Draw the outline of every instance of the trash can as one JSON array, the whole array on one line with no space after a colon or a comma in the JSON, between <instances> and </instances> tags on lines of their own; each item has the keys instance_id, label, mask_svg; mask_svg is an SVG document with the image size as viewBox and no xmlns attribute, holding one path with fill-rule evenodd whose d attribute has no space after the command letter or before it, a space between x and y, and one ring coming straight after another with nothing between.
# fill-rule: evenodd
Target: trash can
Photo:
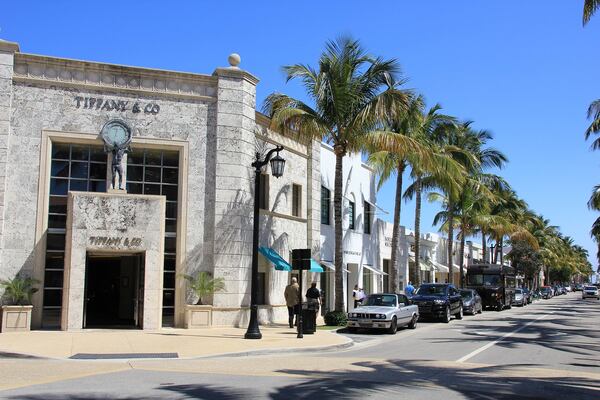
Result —
<instances>
[{"instance_id":1,"label":"trash can","mask_svg":"<svg viewBox=\"0 0 600 400\"><path fill-rule=\"evenodd\" d=\"M303 302L302 309L302 316L303 334L314 334L316 327L316 308L309 304Z\"/></svg>"}]
</instances>

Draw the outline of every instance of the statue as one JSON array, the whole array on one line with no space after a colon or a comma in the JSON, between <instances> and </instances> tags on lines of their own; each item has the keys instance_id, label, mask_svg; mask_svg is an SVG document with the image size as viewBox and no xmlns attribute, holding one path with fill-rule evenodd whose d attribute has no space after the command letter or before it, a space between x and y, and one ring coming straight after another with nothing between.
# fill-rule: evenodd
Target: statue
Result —
<instances>
[{"instance_id":1,"label":"statue","mask_svg":"<svg viewBox=\"0 0 600 400\"><path fill-rule=\"evenodd\" d=\"M117 186L115 181L118 173L119 182L118 189L123 191L123 167L122 160L123 162L123 157L126 153L130 152L129 148L124 148L114 147L111 151L112 155L112 159L111 168L112 174L111 181L113 190Z\"/></svg>"},{"instance_id":2,"label":"statue","mask_svg":"<svg viewBox=\"0 0 600 400\"><path fill-rule=\"evenodd\" d=\"M123 156L130 151L129 145L132 137L131 130L127 124L120 120L111 120L104 125L101 132L102 140L103 138L105 144L104 149L106 153L111 152L112 156L111 171L112 171L111 182L112 189L116 189L116 179L118 174L119 182L118 189L123 191Z\"/></svg>"}]
</instances>

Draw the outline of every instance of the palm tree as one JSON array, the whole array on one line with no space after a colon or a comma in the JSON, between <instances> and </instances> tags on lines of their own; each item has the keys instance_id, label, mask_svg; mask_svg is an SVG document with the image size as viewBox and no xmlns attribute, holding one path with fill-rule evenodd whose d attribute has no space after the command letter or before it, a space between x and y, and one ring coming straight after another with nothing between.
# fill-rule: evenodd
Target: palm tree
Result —
<instances>
[{"instance_id":1,"label":"palm tree","mask_svg":"<svg viewBox=\"0 0 600 400\"><path fill-rule=\"evenodd\" d=\"M408 102L408 93L398 88L402 82L398 80L400 69L398 62L394 59L386 60L369 55L360 45L358 41L346 37L328 42L319 60L317 69L307 65L299 64L282 67L289 81L295 79L300 80L314 106L280 93L273 93L266 98L264 109L271 118L273 127L283 131L294 131L306 138L323 140L332 144L336 158L334 187L335 273L335 311L344 311L342 228L343 158L350 152L358 152L365 149L367 134L381 127L381 121L406 107Z\"/></svg>"},{"instance_id":2,"label":"palm tree","mask_svg":"<svg viewBox=\"0 0 600 400\"><path fill-rule=\"evenodd\" d=\"M585 0L584 2L583 15L583 24L584 26L588 23L591 18L595 13L600 6L600 0Z\"/></svg>"},{"instance_id":3,"label":"palm tree","mask_svg":"<svg viewBox=\"0 0 600 400\"><path fill-rule=\"evenodd\" d=\"M443 182L445 186L457 187L463 184L465 171L462 165L454 159L448 149L437 144L435 139L438 135L437 131L455 123L455 118L437 112L442 109L440 105L436 104L425 113L423 109L416 119L414 130L416 138L433 151L432 163L424 164L422 158L413 159L411 163L411 175L413 182L406 190L403 197L408 200L415 197L415 220L414 224L415 234L414 238L415 252L415 261L412 273L416 285L420 284L420 226L422 203L422 192L430 189L430 182Z\"/></svg>"}]
</instances>

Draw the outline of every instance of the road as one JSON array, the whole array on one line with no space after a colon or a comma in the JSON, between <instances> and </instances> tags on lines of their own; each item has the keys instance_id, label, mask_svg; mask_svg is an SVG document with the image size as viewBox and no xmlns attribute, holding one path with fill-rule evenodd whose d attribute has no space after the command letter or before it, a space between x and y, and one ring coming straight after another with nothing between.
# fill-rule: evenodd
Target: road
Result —
<instances>
[{"instance_id":1,"label":"road","mask_svg":"<svg viewBox=\"0 0 600 400\"><path fill-rule=\"evenodd\" d=\"M36 400L73 399L85 400L100 399L254 399L402 398L419 399L546 399L569 398L581 400L600 398L600 301L592 300L583 301L579 292L498 313L492 311L448 323L420 322L416 330L401 330L395 335L360 333L352 336L357 344L346 350L326 353L184 360L140 360L121 363L47 360L0 360L14 363L14 370L32 374L31 385L0 392L0 398ZM44 382L43 369L65 368L67 379ZM73 377L73 368L78 368L81 377Z\"/></svg>"}]
</instances>

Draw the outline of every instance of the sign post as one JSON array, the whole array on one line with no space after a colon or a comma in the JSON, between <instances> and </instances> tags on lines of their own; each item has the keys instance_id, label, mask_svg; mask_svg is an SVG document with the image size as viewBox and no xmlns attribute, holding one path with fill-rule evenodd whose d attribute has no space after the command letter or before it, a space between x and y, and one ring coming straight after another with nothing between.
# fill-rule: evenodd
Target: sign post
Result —
<instances>
[{"instance_id":1,"label":"sign post","mask_svg":"<svg viewBox=\"0 0 600 400\"><path fill-rule=\"evenodd\" d=\"M302 270L310 270L311 266L311 249L292 249L292 270L299 270L299 313L297 319L298 323L297 330L297 338L303 338L303 322L302 313L303 281Z\"/></svg>"}]
</instances>

